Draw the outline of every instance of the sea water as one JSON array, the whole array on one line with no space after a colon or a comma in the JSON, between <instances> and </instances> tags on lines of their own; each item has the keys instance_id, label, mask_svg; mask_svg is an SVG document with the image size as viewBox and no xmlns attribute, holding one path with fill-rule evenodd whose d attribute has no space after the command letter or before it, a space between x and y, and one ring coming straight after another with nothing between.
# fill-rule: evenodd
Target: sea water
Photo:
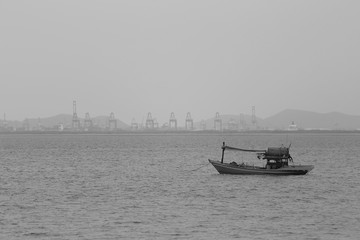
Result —
<instances>
[{"instance_id":1,"label":"sea water","mask_svg":"<svg viewBox=\"0 0 360 240\"><path fill-rule=\"evenodd\" d=\"M360 134L246 134L235 134L138 134L134 135L66 134L0 134L0 239L285 239L360 239ZM221 159L221 147L223 140L229 146L257 149L291 144L290 152L296 164L311 164L316 166L309 174L300 176L254 176L220 175L208 162L208 158L217 160ZM231 161L263 164L253 154L225 151L225 161Z\"/></svg>"}]
</instances>

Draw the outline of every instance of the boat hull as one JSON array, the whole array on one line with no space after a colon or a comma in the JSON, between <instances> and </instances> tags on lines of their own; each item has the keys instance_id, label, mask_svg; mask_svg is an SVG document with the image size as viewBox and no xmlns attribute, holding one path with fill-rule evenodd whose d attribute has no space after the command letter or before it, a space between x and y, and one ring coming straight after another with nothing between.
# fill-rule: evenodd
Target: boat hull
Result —
<instances>
[{"instance_id":1,"label":"boat hull","mask_svg":"<svg viewBox=\"0 0 360 240\"><path fill-rule=\"evenodd\" d=\"M228 163L222 163L218 161L214 161L209 159L209 161L215 168L220 174L228 174L251 175L262 175L266 174L275 175L303 175L311 171L314 167L313 165L298 165L282 167L277 169L268 169L259 167L247 166L240 166L232 165Z\"/></svg>"}]
</instances>

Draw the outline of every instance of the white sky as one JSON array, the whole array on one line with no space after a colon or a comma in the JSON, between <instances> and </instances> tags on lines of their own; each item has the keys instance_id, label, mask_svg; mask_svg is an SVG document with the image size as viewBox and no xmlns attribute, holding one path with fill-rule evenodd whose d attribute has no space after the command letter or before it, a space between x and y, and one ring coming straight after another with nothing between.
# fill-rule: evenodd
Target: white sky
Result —
<instances>
[{"instance_id":1,"label":"white sky","mask_svg":"<svg viewBox=\"0 0 360 240\"><path fill-rule=\"evenodd\" d=\"M72 101L77 100L78 116L83 117L87 111L91 116L115 114L116 118L128 123L134 118L139 122L150 112L160 123L168 121L171 112L175 112L178 121L183 121L189 111L195 121L212 117L218 112L225 114L251 113L251 106L256 106L256 114L260 117L267 117L288 108L322 112L336 111L360 116L359 98L360 86L360 0L332 1L328 0L282 1L230 1L224 0L152 1L91 1L87 0L31 1L0 0L0 114L5 113L9 120L52 116L61 113L72 113Z\"/></svg>"}]
</instances>

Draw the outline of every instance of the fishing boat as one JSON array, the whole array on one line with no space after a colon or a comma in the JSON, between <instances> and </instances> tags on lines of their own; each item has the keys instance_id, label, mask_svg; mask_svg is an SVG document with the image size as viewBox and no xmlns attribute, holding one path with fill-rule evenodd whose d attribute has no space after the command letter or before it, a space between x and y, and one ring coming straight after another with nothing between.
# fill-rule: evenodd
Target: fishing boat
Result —
<instances>
[{"instance_id":1,"label":"fishing boat","mask_svg":"<svg viewBox=\"0 0 360 240\"><path fill-rule=\"evenodd\" d=\"M221 161L209 160L209 161L215 168L220 174L232 174L255 175L261 175L265 174L276 175L303 175L311 171L315 167L312 165L299 165L289 164L289 162L294 162L289 152L290 147L272 147L265 150L258 150L244 149L226 146L224 141L222 148L222 156ZM236 162L224 163L224 156L225 150L229 150L249 152L253 152L257 154L258 159L267 161L266 162L265 166L260 166L250 165L243 163L239 164Z\"/></svg>"}]
</instances>

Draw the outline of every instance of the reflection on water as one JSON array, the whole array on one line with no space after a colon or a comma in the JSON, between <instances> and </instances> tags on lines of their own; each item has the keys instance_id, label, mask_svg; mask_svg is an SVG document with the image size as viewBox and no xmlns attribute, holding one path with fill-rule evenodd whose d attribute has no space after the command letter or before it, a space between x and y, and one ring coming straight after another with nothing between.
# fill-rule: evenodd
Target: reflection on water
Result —
<instances>
[{"instance_id":1,"label":"reflection on water","mask_svg":"<svg viewBox=\"0 0 360 240\"><path fill-rule=\"evenodd\" d=\"M293 134L201 135L0 135L0 183L1 239L162 239L229 239L233 238L274 239L356 239L360 233L360 194L359 179L360 135L356 134ZM305 176L243 176L219 175L206 159L220 159L223 141L232 146L251 148L263 148L292 143L291 153L296 163L315 165L315 169ZM230 153L225 156L225 161L258 161L254 155Z\"/></svg>"}]
</instances>

